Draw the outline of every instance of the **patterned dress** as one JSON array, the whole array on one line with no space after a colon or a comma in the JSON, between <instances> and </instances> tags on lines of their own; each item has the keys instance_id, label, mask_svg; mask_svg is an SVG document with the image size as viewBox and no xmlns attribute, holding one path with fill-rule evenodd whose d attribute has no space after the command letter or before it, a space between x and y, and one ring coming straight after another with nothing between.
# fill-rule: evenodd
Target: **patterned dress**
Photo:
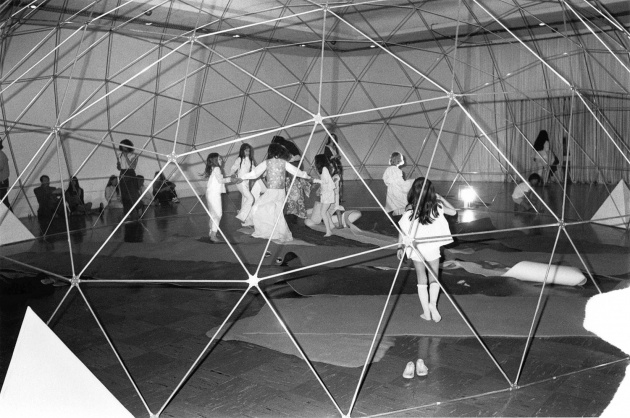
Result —
<instances>
[{"instance_id":1,"label":"patterned dress","mask_svg":"<svg viewBox=\"0 0 630 418\"><path fill-rule=\"evenodd\" d=\"M253 237L262 238L270 238L278 241L285 242L293 240L292 235L284 218L283 211L283 206L286 194L285 190L286 184L286 171L298 177L308 179L308 174L298 169L283 159L273 158L264 161L249 173L243 176L242 179L255 179L259 177L264 173L267 181L267 190L254 204L252 208L252 216L254 227Z\"/></svg>"},{"instance_id":2,"label":"patterned dress","mask_svg":"<svg viewBox=\"0 0 630 418\"><path fill-rule=\"evenodd\" d=\"M287 203L285 207L285 214L290 215L292 214L304 219L307 218L307 210L305 204L305 199L310 196L311 188L311 183L299 177L296 178L292 188L290 189L292 178L290 175L285 178L285 190L288 194Z\"/></svg>"}]
</instances>

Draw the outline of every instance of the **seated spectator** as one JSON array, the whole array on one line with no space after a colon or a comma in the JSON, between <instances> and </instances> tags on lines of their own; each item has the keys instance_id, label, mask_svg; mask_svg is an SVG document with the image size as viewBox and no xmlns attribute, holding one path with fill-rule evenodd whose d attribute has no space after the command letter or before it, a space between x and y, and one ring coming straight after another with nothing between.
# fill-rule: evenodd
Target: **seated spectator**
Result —
<instances>
[{"instance_id":1,"label":"seated spectator","mask_svg":"<svg viewBox=\"0 0 630 418\"><path fill-rule=\"evenodd\" d=\"M105 201L105 206L109 208L116 209L122 209L123 207L121 199L121 195L119 185L118 177L115 175L111 175L106 186L104 193L106 202Z\"/></svg>"},{"instance_id":2,"label":"seated spectator","mask_svg":"<svg viewBox=\"0 0 630 418\"><path fill-rule=\"evenodd\" d=\"M61 216L62 212L57 213L59 207L63 207L61 196L63 192L60 188L54 188L50 186L50 178L46 175L42 175L40 178L41 185L33 190L39 205L38 210L38 218L43 219L51 219L56 216Z\"/></svg>"},{"instance_id":3,"label":"seated spectator","mask_svg":"<svg viewBox=\"0 0 630 418\"><path fill-rule=\"evenodd\" d=\"M168 204L171 202L179 203L179 200L175 191L176 185L166 179L162 172L154 183L153 190L153 195L156 201L163 205ZM157 175L158 171L154 174Z\"/></svg>"},{"instance_id":4,"label":"seated spectator","mask_svg":"<svg viewBox=\"0 0 630 418\"><path fill-rule=\"evenodd\" d=\"M73 176L70 181L68 187L65 192L66 204L67 204L71 214L75 214L82 215L89 213L92 207L92 203L88 202L86 203L84 199L84 190L80 187L79 183L78 178Z\"/></svg>"},{"instance_id":5,"label":"seated spectator","mask_svg":"<svg viewBox=\"0 0 630 418\"><path fill-rule=\"evenodd\" d=\"M528 182L524 182L517 184L512 194L512 198L514 202L514 210L517 211L521 210L528 211L536 211L536 205L531 201L534 199L533 188L542 183L541 177L537 173L533 173L528 178Z\"/></svg>"}]
</instances>

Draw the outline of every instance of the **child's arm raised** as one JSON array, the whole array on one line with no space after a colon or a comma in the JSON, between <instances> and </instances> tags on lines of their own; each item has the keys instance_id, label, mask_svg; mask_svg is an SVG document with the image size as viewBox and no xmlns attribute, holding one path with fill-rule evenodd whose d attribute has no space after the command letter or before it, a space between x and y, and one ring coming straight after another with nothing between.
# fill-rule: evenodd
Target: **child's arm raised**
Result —
<instances>
[{"instance_id":1,"label":"child's arm raised","mask_svg":"<svg viewBox=\"0 0 630 418\"><path fill-rule=\"evenodd\" d=\"M437 194L437 196L438 200L442 203L443 209L445 214L451 216L455 215L457 213L455 208L444 198L441 195Z\"/></svg>"}]
</instances>

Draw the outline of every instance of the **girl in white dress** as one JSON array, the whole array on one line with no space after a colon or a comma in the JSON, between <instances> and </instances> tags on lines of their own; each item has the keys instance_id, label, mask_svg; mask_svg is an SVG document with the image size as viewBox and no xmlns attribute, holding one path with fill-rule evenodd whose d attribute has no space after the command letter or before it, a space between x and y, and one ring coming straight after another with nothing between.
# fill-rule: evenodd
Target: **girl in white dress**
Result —
<instances>
[{"instance_id":1,"label":"girl in white dress","mask_svg":"<svg viewBox=\"0 0 630 418\"><path fill-rule=\"evenodd\" d=\"M319 154L315 156L314 162L316 169L320 175L320 179L314 182L320 183L320 197L321 207L320 205L321 216L324 222L326 229L325 237L331 236L334 226L331 215L329 211L331 205L335 204L335 192L336 186L330 174L331 168L327 157L323 154Z\"/></svg>"},{"instance_id":2,"label":"girl in white dress","mask_svg":"<svg viewBox=\"0 0 630 418\"><path fill-rule=\"evenodd\" d=\"M256 164L253 155L253 148L248 143L243 143L240 148L238 156L231 168L230 173L231 175L235 175L240 178L249 173ZM242 196L240 209L236 217L241 221L243 226L249 226L253 225L251 217L251 209L254 203L254 196L251 194L249 181L245 181L238 184L237 187Z\"/></svg>"},{"instance_id":3,"label":"girl in white dress","mask_svg":"<svg viewBox=\"0 0 630 418\"><path fill-rule=\"evenodd\" d=\"M254 229L253 237L262 238L269 238L283 242L291 241L293 239L283 214L283 205L285 198L285 180L286 172L305 179L311 179L306 172L300 170L288 162L285 148L281 144L272 143L268 150L268 159L259 164L249 173L243 176L240 180L247 180L256 179L265 173L267 185L267 190L254 204L252 208L252 217Z\"/></svg>"},{"instance_id":4,"label":"girl in white dress","mask_svg":"<svg viewBox=\"0 0 630 418\"><path fill-rule=\"evenodd\" d=\"M400 260L405 254L412 260L416 271L418 283L418 293L423 311L422 318L428 321L432 319L436 322L440 321L441 317L437 309L437 303L440 290L440 286L436 281L439 271L440 248L453 242L447 220L445 219L444 214L455 215L456 211L452 205L436 193L430 180L420 177L414 181L408 195L408 210L404 212L399 222L402 233L399 237L399 243L397 255ZM413 247L404 248L404 239L405 235L414 239L430 239L418 242L414 240ZM427 273L423 260L431 271ZM430 282L428 290L426 282Z\"/></svg>"},{"instance_id":5,"label":"girl in white dress","mask_svg":"<svg viewBox=\"0 0 630 418\"><path fill-rule=\"evenodd\" d=\"M209 237L212 242L221 242L217 237L218 228L222 217L222 203L221 194L226 192L225 184L232 181L232 177L224 177L222 172L223 158L217 153L210 153L207 158L206 167L203 174L208 180L206 194L207 203L211 218L209 224L210 230Z\"/></svg>"},{"instance_id":6,"label":"girl in white dress","mask_svg":"<svg viewBox=\"0 0 630 418\"><path fill-rule=\"evenodd\" d=\"M400 168L405 163L403 155L398 152L391 153L391 156L389 162L390 166L385 171L383 175L383 180L387 188L387 192L385 210L395 216L399 216L403 214L407 205L407 195L413 182L413 179L407 180L404 179L404 174Z\"/></svg>"}]
</instances>

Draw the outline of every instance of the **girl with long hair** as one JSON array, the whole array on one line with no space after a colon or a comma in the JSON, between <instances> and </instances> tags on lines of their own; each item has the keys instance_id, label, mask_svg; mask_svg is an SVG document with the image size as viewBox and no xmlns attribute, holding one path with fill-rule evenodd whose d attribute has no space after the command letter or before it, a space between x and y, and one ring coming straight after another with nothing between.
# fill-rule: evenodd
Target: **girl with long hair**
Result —
<instances>
[{"instance_id":1,"label":"girl with long hair","mask_svg":"<svg viewBox=\"0 0 630 418\"><path fill-rule=\"evenodd\" d=\"M256 164L253 153L253 149L251 145L243 143L240 148L238 156L231 168L230 173L231 175L235 175L239 178L249 173ZM243 226L251 226L252 222L250 214L254 201L254 197L251 192L250 189L249 181L245 181L238 184L237 187L242 196L240 209L236 217L241 221Z\"/></svg>"},{"instance_id":2,"label":"girl with long hair","mask_svg":"<svg viewBox=\"0 0 630 418\"><path fill-rule=\"evenodd\" d=\"M252 208L252 218L254 229L253 237L262 238L269 238L284 242L291 241L293 238L283 214L283 205L285 198L286 172L301 178L310 179L307 173L298 169L287 161L287 154L285 148L277 143L272 143L268 150L268 158L258 165L249 173L239 179L246 180L256 179L264 174L267 182L267 190L254 204Z\"/></svg>"},{"instance_id":3,"label":"girl with long hair","mask_svg":"<svg viewBox=\"0 0 630 418\"><path fill-rule=\"evenodd\" d=\"M65 192L66 201L69 207L71 214L87 214L91 210L92 204L91 202L86 203L84 199L84 190L80 187L79 182L77 177L73 176L71 179Z\"/></svg>"},{"instance_id":4,"label":"girl with long hair","mask_svg":"<svg viewBox=\"0 0 630 418\"><path fill-rule=\"evenodd\" d=\"M326 228L325 238L332 235L332 229L334 229L334 225L329 210L332 204L335 204L335 191L336 187L331 175L332 168L328 158L323 154L319 154L315 156L314 163L317 170L320 175L320 179L314 182L320 183L320 200L321 204L320 208L323 221Z\"/></svg>"},{"instance_id":5,"label":"girl with long hair","mask_svg":"<svg viewBox=\"0 0 630 418\"><path fill-rule=\"evenodd\" d=\"M421 318L428 321L432 319L436 322L442 320L437 308L440 286L437 280L439 271L440 248L453 242L447 220L445 219L444 214L455 215L456 211L454 207L435 192L434 186L430 180L420 177L413 182L408 194L408 205L399 222L402 233L399 237L397 255L400 260L405 254L413 261L416 272L418 283L418 293L423 312ZM414 240L412 245L405 248L405 236Z\"/></svg>"},{"instance_id":6,"label":"girl with long hair","mask_svg":"<svg viewBox=\"0 0 630 418\"><path fill-rule=\"evenodd\" d=\"M223 214L221 194L226 193L225 184L232 181L232 177L224 177L222 168L223 164L223 158L217 153L210 153L207 158L206 165L203 175L208 179L206 193L206 199L211 218L209 224L210 231L209 233L210 241L215 242L220 242L217 236L218 228Z\"/></svg>"},{"instance_id":7,"label":"girl with long hair","mask_svg":"<svg viewBox=\"0 0 630 418\"><path fill-rule=\"evenodd\" d=\"M118 177L114 175L111 175L107 183L104 191L105 201L105 206L109 208L118 209L122 209L123 207L121 200L119 184Z\"/></svg>"}]
</instances>

